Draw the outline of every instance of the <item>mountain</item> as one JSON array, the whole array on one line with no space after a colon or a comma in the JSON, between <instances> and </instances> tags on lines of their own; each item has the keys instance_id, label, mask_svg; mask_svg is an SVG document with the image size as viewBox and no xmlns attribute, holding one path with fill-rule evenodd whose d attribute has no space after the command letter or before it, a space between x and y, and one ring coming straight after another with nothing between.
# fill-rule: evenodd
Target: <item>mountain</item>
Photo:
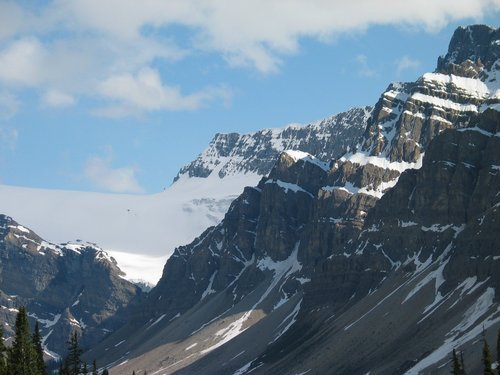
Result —
<instances>
[{"instance_id":1,"label":"mountain","mask_svg":"<svg viewBox=\"0 0 500 375\"><path fill-rule=\"evenodd\" d=\"M467 370L471 373L479 372L481 344L479 338L484 326L491 341L500 325L498 295L500 276L497 263L500 259L499 239L500 175L500 95L498 75L500 68L500 30L481 25L457 29L452 38L447 55L438 59L438 68L412 83L391 84L378 101L356 146L328 162L301 151L284 151L269 174L234 200L221 223L206 230L189 245L178 247L166 263L162 278L141 305L129 310L130 320L87 354L120 373L142 372L189 374L310 374L384 374L449 373L449 356L452 349L465 350Z\"/></svg>"},{"instance_id":2,"label":"mountain","mask_svg":"<svg viewBox=\"0 0 500 375\"><path fill-rule=\"evenodd\" d=\"M83 345L90 345L101 339L113 329L123 323L112 319L118 310L127 306L132 300L140 295L139 288L122 278L123 274L116 264L115 260L94 244L80 242L76 243L66 243L58 245L45 241L30 229L18 223L8 216L0 215L0 320L3 324L7 335L12 335L18 306L26 306L30 317L39 321L46 355L56 360L65 352L70 335L75 330L84 335Z\"/></svg>"},{"instance_id":3,"label":"mountain","mask_svg":"<svg viewBox=\"0 0 500 375\"><path fill-rule=\"evenodd\" d=\"M206 149L192 162L181 169L174 180L176 181L184 176L195 177L207 177L214 173L222 178L243 173L254 173L260 176L269 174L280 152L287 150L302 150L322 159L328 160L344 154L360 136L372 111L372 107L354 108L314 123L305 126L299 125L290 125L282 129L264 129L251 134L240 135L236 133L222 134L217 134Z\"/></svg>"},{"instance_id":4,"label":"mountain","mask_svg":"<svg viewBox=\"0 0 500 375\"><path fill-rule=\"evenodd\" d=\"M0 212L15 217L24 224L36 229L43 237L55 242L65 242L83 239L98 243L114 257L129 279L142 279L155 285L161 275L163 265L176 247L188 243L205 229L220 222L232 201L242 192L244 187L255 185L262 176L269 173L278 154L285 149L299 147L319 156L329 158L339 155L361 136L372 108L367 107L353 109L307 126L292 125L279 129L267 129L251 134L218 134L203 153L194 161L180 171L173 184L160 193L151 195L133 195L92 193L24 188L0 185Z\"/></svg>"}]
</instances>

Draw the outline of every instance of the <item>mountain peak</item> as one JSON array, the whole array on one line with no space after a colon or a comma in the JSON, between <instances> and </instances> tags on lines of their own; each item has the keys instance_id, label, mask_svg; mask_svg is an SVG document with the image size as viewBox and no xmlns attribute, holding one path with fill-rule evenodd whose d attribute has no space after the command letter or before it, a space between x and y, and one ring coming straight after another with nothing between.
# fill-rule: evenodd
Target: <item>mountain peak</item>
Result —
<instances>
[{"instance_id":1,"label":"mountain peak","mask_svg":"<svg viewBox=\"0 0 500 375\"><path fill-rule=\"evenodd\" d=\"M483 69L490 70L491 66L500 58L500 29L478 24L465 27L460 27L455 30L450 42L447 55L438 57L437 72L452 74L469 77L477 77Z\"/></svg>"},{"instance_id":2,"label":"mountain peak","mask_svg":"<svg viewBox=\"0 0 500 375\"><path fill-rule=\"evenodd\" d=\"M286 150L301 150L323 160L328 160L341 156L361 136L372 111L371 106L361 108L353 108L349 110L316 122L301 126L294 124L281 128L265 129L249 134L230 133L226 134L217 133L207 148L191 163L181 169L174 181L179 180L181 176L205 178L211 176L222 178L238 174L255 173L259 175L267 175L271 170L279 154Z\"/></svg>"}]
</instances>

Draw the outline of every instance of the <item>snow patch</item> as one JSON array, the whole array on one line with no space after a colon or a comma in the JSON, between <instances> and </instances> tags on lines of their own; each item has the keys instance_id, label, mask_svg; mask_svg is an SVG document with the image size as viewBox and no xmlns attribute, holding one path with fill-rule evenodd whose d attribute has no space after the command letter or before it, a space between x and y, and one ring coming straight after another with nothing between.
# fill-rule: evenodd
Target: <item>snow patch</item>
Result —
<instances>
[{"instance_id":1,"label":"snow patch","mask_svg":"<svg viewBox=\"0 0 500 375\"><path fill-rule=\"evenodd\" d=\"M273 271L274 275L269 286L256 303L239 318L227 326L216 332L214 336L222 338L218 342L208 348L203 350L200 354L206 354L221 346L246 330L249 327L243 327L244 323L249 319L252 313L262 301L264 301L275 287L283 280L302 269L302 265L299 263L297 258L300 242L297 242L290 256L286 259L282 261L275 261L268 257L261 259L257 262L257 267L263 271L268 270ZM233 283L237 280L236 278Z\"/></svg>"},{"instance_id":2,"label":"snow patch","mask_svg":"<svg viewBox=\"0 0 500 375\"><path fill-rule=\"evenodd\" d=\"M413 290L409 292L405 299L401 302L403 304L420 291L423 287L429 283L434 280L435 282L435 290L436 300L440 294L439 294L438 290L440 286L444 283L443 271L449 260L449 257L446 261L442 262L436 270L432 271L427 275L415 286ZM432 304L424 309L424 313L428 311L428 310Z\"/></svg>"},{"instance_id":3,"label":"snow patch","mask_svg":"<svg viewBox=\"0 0 500 375\"><path fill-rule=\"evenodd\" d=\"M313 194L312 194L296 184L284 182L278 179L270 179L266 181L266 184L277 184L277 185L285 190L285 193L288 193L289 190L296 193L299 192L303 192L310 196L312 198L314 198Z\"/></svg>"},{"instance_id":4,"label":"snow patch","mask_svg":"<svg viewBox=\"0 0 500 375\"><path fill-rule=\"evenodd\" d=\"M269 344L273 343L274 342L280 338L296 321L297 316L300 310L302 299L301 299L294 308L290 314L286 316L277 328L278 329L280 329L276 336L274 338ZM283 325L287 322L288 322L284 327ZM283 326L282 330L279 328Z\"/></svg>"},{"instance_id":5,"label":"snow patch","mask_svg":"<svg viewBox=\"0 0 500 375\"><path fill-rule=\"evenodd\" d=\"M500 305L489 315L483 318L491 309L495 292L493 288L488 288L482 296L478 298L474 305L465 312L464 316L464 320L455 327L450 333L453 337L448 337L439 348L420 361L413 367L404 374L409 375L416 375L424 372L426 368L448 357L453 349L461 346L477 337L483 332L500 321L500 317L498 314L500 311ZM479 323L474 326L475 322Z\"/></svg>"},{"instance_id":6,"label":"snow patch","mask_svg":"<svg viewBox=\"0 0 500 375\"><path fill-rule=\"evenodd\" d=\"M36 316L36 314L32 313L28 313L28 317L29 316L35 319L46 329L51 327L55 325L59 320L61 316L61 314L50 314L54 316L53 317L52 319L42 319Z\"/></svg>"},{"instance_id":7,"label":"snow patch","mask_svg":"<svg viewBox=\"0 0 500 375\"><path fill-rule=\"evenodd\" d=\"M323 161L308 153L296 150L285 150L284 153L289 156L296 162L299 160L305 161L315 165L319 167L325 171L329 171L329 163Z\"/></svg>"},{"instance_id":8,"label":"snow patch","mask_svg":"<svg viewBox=\"0 0 500 375\"><path fill-rule=\"evenodd\" d=\"M422 165L423 155L425 154L421 154L418 161L412 163L406 162L392 162L385 158L377 156L370 156L364 152L357 152L353 154L349 153L343 156L340 160L343 161L349 161L360 165L364 165L371 164L380 168L398 171L401 173L408 169L420 169Z\"/></svg>"},{"instance_id":9,"label":"snow patch","mask_svg":"<svg viewBox=\"0 0 500 375\"><path fill-rule=\"evenodd\" d=\"M418 93L411 94L411 98L418 101L431 104L438 107L455 110L455 111L468 112L478 112L477 106L473 104L464 104L458 103L448 99L437 98L437 97L416 92Z\"/></svg>"},{"instance_id":10,"label":"snow patch","mask_svg":"<svg viewBox=\"0 0 500 375\"><path fill-rule=\"evenodd\" d=\"M208 295L216 292L217 291L212 288L213 282L218 272L217 269L211 276L209 282L209 283L206 289L203 293L201 299L202 300Z\"/></svg>"},{"instance_id":11,"label":"snow patch","mask_svg":"<svg viewBox=\"0 0 500 375\"><path fill-rule=\"evenodd\" d=\"M188 346L185 350L186 351L187 351L197 346L199 344L196 342Z\"/></svg>"},{"instance_id":12,"label":"snow patch","mask_svg":"<svg viewBox=\"0 0 500 375\"><path fill-rule=\"evenodd\" d=\"M166 315L167 314L163 314L153 322L147 329L153 328L152 327L160 322Z\"/></svg>"}]
</instances>

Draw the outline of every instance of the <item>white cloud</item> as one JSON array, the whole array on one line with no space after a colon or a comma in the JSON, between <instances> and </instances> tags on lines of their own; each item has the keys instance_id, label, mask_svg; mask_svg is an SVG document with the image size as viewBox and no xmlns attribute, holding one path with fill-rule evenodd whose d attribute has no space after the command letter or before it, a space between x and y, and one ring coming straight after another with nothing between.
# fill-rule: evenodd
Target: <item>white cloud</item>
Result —
<instances>
[{"instance_id":1,"label":"white cloud","mask_svg":"<svg viewBox=\"0 0 500 375\"><path fill-rule=\"evenodd\" d=\"M413 59L410 57L405 55L399 59L395 62L396 68L397 73L399 74L406 70L413 70L419 68L421 64L419 60L415 59Z\"/></svg>"},{"instance_id":2,"label":"white cloud","mask_svg":"<svg viewBox=\"0 0 500 375\"><path fill-rule=\"evenodd\" d=\"M54 89L46 91L43 95L41 99L43 106L54 107L67 107L73 105L75 101L74 97L64 92Z\"/></svg>"},{"instance_id":3,"label":"white cloud","mask_svg":"<svg viewBox=\"0 0 500 375\"><path fill-rule=\"evenodd\" d=\"M424 0L417 2L394 0L362 0L358 1L290 0L206 0L201 3L197 0L149 1L146 6L143 1L97 0L77 0L64 3L64 13L71 16L68 21L80 28L94 30L117 39L132 39L140 37L143 26L159 27L173 25L186 26L192 30L197 42L194 48L214 50L221 53L233 64L251 65L263 72L275 71L283 55L297 52L301 36L323 39L346 32L359 31L377 24L397 24L421 27L429 31L439 30L452 20L479 18L485 13L500 9L500 0ZM121 9L118 17L115 9Z\"/></svg>"},{"instance_id":4,"label":"white cloud","mask_svg":"<svg viewBox=\"0 0 500 375\"><path fill-rule=\"evenodd\" d=\"M129 166L114 168L111 165L112 161L112 157L109 155L105 157L92 156L85 163L83 172L86 179L96 188L115 193L142 193L144 190L137 180L136 175L139 169L135 166Z\"/></svg>"},{"instance_id":5,"label":"white cloud","mask_svg":"<svg viewBox=\"0 0 500 375\"><path fill-rule=\"evenodd\" d=\"M56 0L36 7L27 2L0 2L0 84L34 88L42 93L56 87L74 98L83 95L94 97L98 91L112 102L120 101L98 111L131 113L138 109L150 110L191 109L212 98L225 97L206 90L183 96L180 89L166 85L159 80L150 87L137 71L154 63L177 61L190 54L202 52L217 53L232 67L249 67L263 73L278 71L288 55L299 52L301 38L309 38L325 41L334 39L341 34L363 31L374 25L408 26L430 32L441 29L450 22L459 20L476 21L486 14L500 10L500 0L431 0L413 1L391 0L328 1L322 0L203 0L150 0L146 2L138 0ZM111 86L136 86L148 95L155 90L161 94L162 100L153 99L141 100L131 93L120 97ZM170 27L183 30L181 40L174 39L179 35L169 32ZM367 77L374 73L369 67L360 72Z\"/></svg>"},{"instance_id":6,"label":"white cloud","mask_svg":"<svg viewBox=\"0 0 500 375\"><path fill-rule=\"evenodd\" d=\"M5 49L0 52L0 81L16 85L29 86L36 86L43 81L43 63L45 50L41 43L36 38L25 38L16 41L8 45Z\"/></svg>"},{"instance_id":7,"label":"white cloud","mask_svg":"<svg viewBox=\"0 0 500 375\"><path fill-rule=\"evenodd\" d=\"M194 110L199 108L207 102L219 98L223 98L228 99L230 95L229 90L222 88L208 88L192 94L186 95L182 94L179 87L166 85L162 82L158 71L150 68L143 68L134 76L130 74L125 74L113 76L102 82L99 86L99 93L103 96L111 100L118 102L118 105L100 109L95 113L112 117L119 117L143 110Z\"/></svg>"}]
</instances>

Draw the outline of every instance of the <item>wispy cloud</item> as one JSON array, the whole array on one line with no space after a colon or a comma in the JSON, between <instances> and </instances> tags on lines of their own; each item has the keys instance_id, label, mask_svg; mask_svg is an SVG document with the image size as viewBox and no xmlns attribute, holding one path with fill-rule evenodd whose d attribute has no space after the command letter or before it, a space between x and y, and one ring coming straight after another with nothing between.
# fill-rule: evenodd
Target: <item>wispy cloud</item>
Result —
<instances>
[{"instance_id":1,"label":"wispy cloud","mask_svg":"<svg viewBox=\"0 0 500 375\"><path fill-rule=\"evenodd\" d=\"M144 90L144 83L136 72L160 62L175 63L190 55L207 52L217 54L232 67L248 67L264 74L276 72L286 61L286 57L299 51L301 39L331 40L342 34L363 31L374 25L402 25L429 31L439 30L451 22L464 19L479 19L486 14L500 10L500 2L496 0L424 0L417 2L394 0L347 1L301 0L284 1L280 0L205 0L134 1L110 0L47 1L41 6L33 6L28 2L0 2L0 84L17 86L43 93L55 87L76 99L81 95L94 97L103 93L110 102L123 101L119 106L115 103L101 111L119 108L116 112L127 112L121 107L123 103L147 110L151 108L162 110L189 110L210 98L225 99L203 90L195 94L181 95L182 89L169 86L160 81L163 100L161 105L151 100L147 102L140 101L130 93L126 98L109 95L112 85L132 83ZM360 73L367 77L373 75L373 70L365 67ZM182 36L168 31L171 26L182 29ZM402 64L403 70L412 66Z\"/></svg>"},{"instance_id":2,"label":"wispy cloud","mask_svg":"<svg viewBox=\"0 0 500 375\"><path fill-rule=\"evenodd\" d=\"M375 77L376 75L376 71L368 65L368 58L365 54L360 54L355 57L355 61L358 65L358 74L363 77L370 78Z\"/></svg>"},{"instance_id":3,"label":"wispy cloud","mask_svg":"<svg viewBox=\"0 0 500 375\"><path fill-rule=\"evenodd\" d=\"M136 75L126 74L113 76L102 82L99 86L99 94L117 104L96 110L96 114L112 117L120 117L142 111L167 110L175 111L182 110L196 110L210 101L218 99L229 100L231 94L229 90L225 88L207 88L191 94L183 95L180 88L176 86L170 86L162 82L160 75L157 70L149 68L143 68Z\"/></svg>"},{"instance_id":4,"label":"wispy cloud","mask_svg":"<svg viewBox=\"0 0 500 375\"><path fill-rule=\"evenodd\" d=\"M419 68L421 64L421 62L406 55L404 56L403 56L395 62L397 74L401 74L403 71L408 70L414 70Z\"/></svg>"},{"instance_id":5,"label":"wispy cloud","mask_svg":"<svg viewBox=\"0 0 500 375\"><path fill-rule=\"evenodd\" d=\"M105 191L117 193L140 193L144 191L143 187L139 183L135 174L139 171L137 166L112 167L112 153L107 153L109 154L103 157L94 155L89 158L85 163L83 172L84 176L94 187Z\"/></svg>"},{"instance_id":6,"label":"wispy cloud","mask_svg":"<svg viewBox=\"0 0 500 375\"><path fill-rule=\"evenodd\" d=\"M41 100L43 106L52 107L67 107L75 104L75 100L73 96L58 90L52 89L45 92L42 97Z\"/></svg>"}]
</instances>

